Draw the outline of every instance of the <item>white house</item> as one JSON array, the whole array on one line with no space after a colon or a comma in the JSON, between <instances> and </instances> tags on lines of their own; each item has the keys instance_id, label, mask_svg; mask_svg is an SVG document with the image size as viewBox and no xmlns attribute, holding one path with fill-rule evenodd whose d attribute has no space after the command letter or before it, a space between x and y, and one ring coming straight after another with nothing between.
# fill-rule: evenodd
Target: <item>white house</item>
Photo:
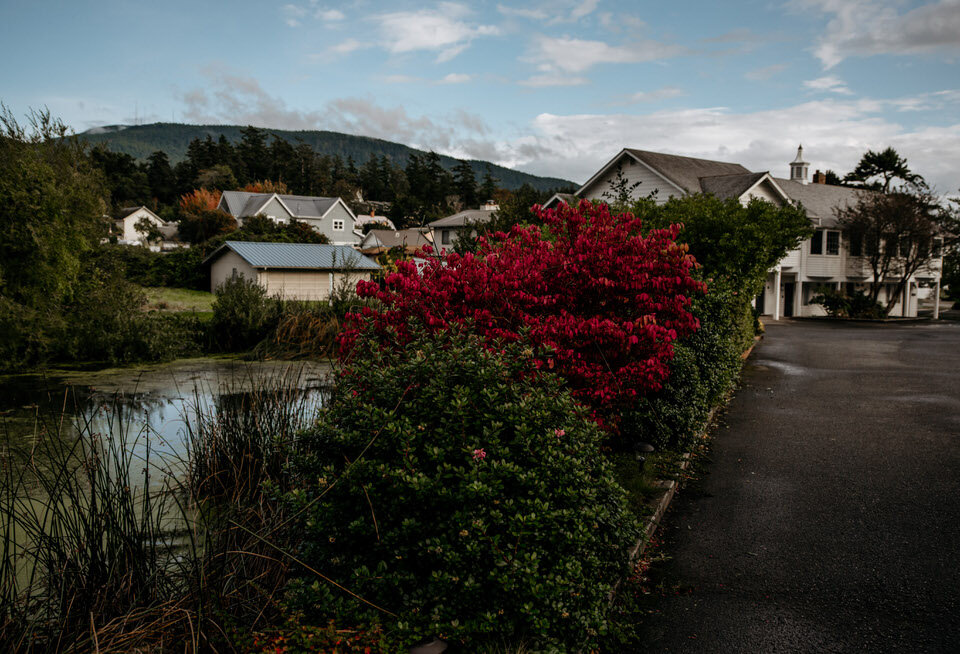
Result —
<instances>
[{"instance_id":1,"label":"white house","mask_svg":"<svg viewBox=\"0 0 960 654\"><path fill-rule=\"evenodd\" d=\"M473 226L486 223L490 221L496 209L462 210L455 214L439 219L428 224L431 231L432 240L437 250L444 250L451 251L456 240L467 234L475 237L476 231Z\"/></svg>"},{"instance_id":2,"label":"white house","mask_svg":"<svg viewBox=\"0 0 960 654\"><path fill-rule=\"evenodd\" d=\"M123 208L115 222L118 243L126 245L135 245L147 247L153 251L168 250L183 246L176 239L178 230L176 222L167 222L145 206ZM158 242L147 242L146 233L137 230L137 224L144 220L155 227L162 235L162 239Z\"/></svg>"},{"instance_id":3,"label":"white house","mask_svg":"<svg viewBox=\"0 0 960 654\"><path fill-rule=\"evenodd\" d=\"M257 281L271 295L293 300L323 301L329 299L332 292L342 287L355 287L357 281L370 278L381 266L348 246L321 244L243 242L227 241L204 260L203 265L210 265L211 293L234 275Z\"/></svg>"},{"instance_id":4,"label":"white house","mask_svg":"<svg viewBox=\"0 0 960 654\"><path fill-rule=\"evenodd\" d=\"M242 226L244 218L260 215L265 216L279 223L285 223L295 219L309 225L318 232L325 235L333 245L358 245L363 237L357 222L357 218L342 199L311 196L303 196L272 193L259 193L240 191L224 191L217 208L228 213L237 219L238 225Z\"/></svg>"},{"instance_id":5,"label":"white house","mask_svg":"<svg viewBox=\"0 0 960 654\"><path fill-rule=\"evenodd\" d=\"M773 177L769 172L751 172L739 164L630 149L622 150L575 192L573 198L559 194L552 197L545 206L582 199L612 201L612 183L622 181L634 199L650 197L660 204L665 203L670 197L706 193L725 199L734 198L745 204L755 197L781 206L786 203L799 204L805 209L816 230L813 236L787 255L770 273L763 292L755 300L761 314L777 319L781 316L815 316L824 314L823 307L809 302L826 288L851 291L864 288L873 279L869 264L859 251L847 251L854 245L842 238L835 211L854 203L862 190L825 184L825 176L817 171L812 184L808 179L809 162L804 161L801 146L790 166L790 179ZM942 257L910 278L890 315L895 316L917 316L917 297L923 293L921 287L932 289L936 318L942 262ZM895 284L882 289L879 300L885 304Z\"/></svg>"}]
</instances>

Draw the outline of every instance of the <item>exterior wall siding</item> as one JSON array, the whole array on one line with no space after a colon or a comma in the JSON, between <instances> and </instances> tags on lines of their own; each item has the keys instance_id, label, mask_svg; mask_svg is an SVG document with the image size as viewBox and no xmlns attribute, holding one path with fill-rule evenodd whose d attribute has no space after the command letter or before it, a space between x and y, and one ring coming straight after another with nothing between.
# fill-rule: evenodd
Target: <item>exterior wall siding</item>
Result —
<instances>
[{"instance_id":1,"label":"exterior wall siding","mask_svg":"<svg viewBox=\"0 0 960 654\"><path fill-rule=\"evenodd\" d=\"M259 211L258 213L266 216L272 216L277 222L282 223L288 222L292 217L291 215L278 200L277 198L271 198Z\"/></svg>"},{"instance_id":2,"label":"exterior wall siding","mask_svg":"<svg viewBox=\"0 0 960 654\"><path fill-rule=\"evenodd\" d=\"M622 162L622 174L630 186L639 181L639 186L631 193L635 199L645 198L656 190L655 200L657 204L664 204L670 197L684 195L681 191L645 166L629 157L623 157ZM608 173L597 180L580 194L580 197L591 200L605 200L604 193L610 193L610 183L616 178L617 170L615 165Z\"/></svg>"},{"instance_id":3,"label":"exterior wall siding","mask_svg":"<svg viewBox=\"0 0 960 654\"><path fill-rule=\"evenodd\" d=\"M163 221L157 219L142 209L131 214L123 219L123 227L121 240L133 242L142 240L143 236L140 232L136 231L136 225L142 218L146 218L157 226L166 237L170 236L170 228L165 228Z\"/></svg>"},{"instance_id":4,"label":"exterior wall siding","mask_svg":"<svg viewBox=\"0 0 960 654\"><path fill-rule=\"evenodd\" d=\"M771 188L766 180L764 182L751 189L740 199L744 205L748 204L751 199L756 198L770 202L777 206L783 206L783 201L779 195Z\"/></svg>"},{"instance_id":5,"label":"exterior wall siding","mask_svg":"<svg viewBox=\"0 0 960 654\"><path fill-rule=\"evenodd\" d=\"M211 282L210 292L215 292L217 288L230 278L234 273L252 280L258 280L258 275L256 270L251 266L241 257L231 250L228 250L212 263L210 272Z\"/></svg>"},{"instance_id":6,"label":"exterior wall siding","mask_svg":"<svg viewBox=\"0 0 960 654\"><path fill-rule=\"evenodd\" d=\"M268 295L280 297L289 300L303 300L320 301L328 299L330 294L330 280L331 272L325 271L290 270L262 270L259 274L259 283L267 291Z\"/></svg>"},{"instance_id":7,"label":"exterior wall siding","mask_svg":"<svg viewBox=\"0 0 960 654\"><path fill-rule=\"evenodd\" d=\"M360 243L362 238L353 232L355 226L353 216L339 203L332 207L324 218L308 219L300 219L309 224L318 232L325 235L333 245L355 245ZM336 232L333 227L333 220L344 220L344 229Z\"/></svg>"}]
</instances>

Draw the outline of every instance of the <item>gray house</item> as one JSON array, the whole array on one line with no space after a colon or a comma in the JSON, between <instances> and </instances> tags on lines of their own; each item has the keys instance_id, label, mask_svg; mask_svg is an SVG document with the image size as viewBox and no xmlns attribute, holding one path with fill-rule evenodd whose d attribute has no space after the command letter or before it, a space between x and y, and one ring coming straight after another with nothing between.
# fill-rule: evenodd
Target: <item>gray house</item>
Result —
<instances>
[{"instance_id":1,"label":"gray house","mask_svg":"<svg viewBox=\"0 0 960 654\"><path fill-rule=\"evenodd\" d=\"M439 219L428 224L432 234L433 243L438 251L443 250L451 251L455 240L464 235L476 235L475 225L486 223L490 221L495 210L489 209L478 209L474 210L465 210L453 215Z\"/></svg>"},{"instance_id":2,"label":"gray house","mask_svg":"<svg viewBox=\"0 0 960 654\"><path fill-rule=\"evenodd\" d=\"M217 208L226 212L235 217L241 227L244 218L260 215L265 216L279 223L285 223L295 219L309 225L318 232L326 236L333 245L355 245L360 243L362 235L358 230L357 218L345 203L339 198L291 195L271 193L257 193L241 191L224 191Z\"/></svg>"},{"instance_id":3,"label":"gray house","mask_svg":"<svg viewBox=\"0 0 960 654\"><path fill-rule=\"evenodd\" d=\"M380 254L396 247L403 247L406 254L412 254L424 246L428 245L433 246L432 236L431 232L415 228L405 230L371 229L364 238L359 248L364 254Z\"/></svg>"},{"instance_id":4,"label":"gray house","mask_svg":"<svg viewBox=\"0 0 960 654\"><path fill-rule=\"evenodd\" d=\"M233 276L241 276L255 281L267 290L268 294L286 299L320 301L329 299L333 291L345 287L353 288L359 280L369 279L381 266L347 246L320 244L247 242L227 241L204 260L203 265L210 265L211 293Z\"/></svg>"}]
</instances>

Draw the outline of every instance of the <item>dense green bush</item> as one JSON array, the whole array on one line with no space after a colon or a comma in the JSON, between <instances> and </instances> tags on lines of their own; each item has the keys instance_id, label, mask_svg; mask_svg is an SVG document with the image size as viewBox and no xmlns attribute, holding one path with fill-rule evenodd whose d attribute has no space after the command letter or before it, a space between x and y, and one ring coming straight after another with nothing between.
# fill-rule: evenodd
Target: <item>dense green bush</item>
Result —
<instances>
[{"instance_id":1,"label":"dense green bush","mask_svg":"<svg viewBox=\"0 0 960 654\"><path fill-rule=\"evenodd\" d=\"M831 288L811 298L811 303L822 305L830 317L873 319L879 319L885 317L884 309L880 304L874 301L863 291L855 290L851 295Z\"/></svg>"},{"instance_id":2,"label":"dense green bush","mask_svg":"<svg viewBox=\"0 0 960 654\"><path fill-rule=\"evenodd\" d=\"M510 345L497 352L481 345L477 338L457 329L426 337L422 332L394 350L385 350L374 340L361 337L349 368L340 373L332 401L313 430L302 437L297 469L303 485L287 497L301 520L293 529L303 540L298 553L299 560L350 590L349 594L307 571L291 588L288 604L318 624L329 616L349 622L382 623L405 643L435 635L473 647L510 638L550 650L573 651L589 646L604 628L610 586L626 569L626 548L638 534L634 518L626 510L624 490L613 481L610 465L600 451L601 434L552 375L531 375L522 345Z\"/></svg>"},{"instance_id":3,"label":"dense green bush","mask_svg":"<svg viewBox=\"0 0 960 654\"><path fill-rule=\"evenodd\" d=\"M66 323L62 332L55 339L56 357L62 360L107 361L115 364L137 361L160 361L199 354L205 342L205 330L198 317L190 314L178 315L144 311L145 295L139 287L124 280L119 268L104 267L101 262L93 266L85 265L85 275L74 300L68 307Z\"/></svg>"},{"instance_id":4,"label":"dense green bush","mask_svg":"<svg viewBox=\"0 0 960 654\"><path fill-rule=\"evenodd\" d=\"M741 353L751 345L754 333L754 320L749 303L742 294L724 288L722 284L716 284L707 295L695 299L691 312L701 321L699 330L674 346L674 357L670 365L670 377L660 391L640 399L635 409L624 415L624 438L649 442L660 450L687 451L705 425L711 409L720 402L736 381L742 365Z\"/></svg>"},{"instance_id":5,"label":"dense green bush","mask_svg":"<svg viewBox=\"0 0 960 654\"><path fill-rule=\"evenodd\" d=\"M277 325L281 316L283 305L280 299L269 296L266 290L255 281L241 276L233 276L216 289L216 298L213 304L213 317L210 324L211 335L218 348L224 351L240 351L249 349L261 342Z\"/></svg>"}]
</instances>

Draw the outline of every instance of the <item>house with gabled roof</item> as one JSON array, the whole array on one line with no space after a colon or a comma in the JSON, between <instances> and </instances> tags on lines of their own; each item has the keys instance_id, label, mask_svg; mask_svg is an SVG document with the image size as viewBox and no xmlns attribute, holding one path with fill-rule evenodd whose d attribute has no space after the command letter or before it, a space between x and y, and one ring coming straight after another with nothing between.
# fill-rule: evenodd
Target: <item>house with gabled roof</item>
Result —
<instances>
[{"instance_id":1,"label":"house with gabled roof","mask_svg":"<svg viewBox=\"0 0 960 654\"><path fill-rule=\"evenodd\" d=\"M769 172L753 172L738 164L625 148L609 161L571 196L556 194L544 205L549 208L582 200L611 201L614 184L629 190L632 199L651 198L660 205L670 198L705 193L724 199L735 199L745 204L756 198L781 206L787 203L804 207L814 227L814 235L788 254L769 274L764 290L754 301L759 313L773 318L823 315L824 309L810 300L827 289L852 291L863 290L872 280L872 273L856 243L844 242L836 212L857 202L861 189L827 185L825 175L817 171L812 181L808 179L809 166L801 145L790 167L790 178L775 177ZM941 257L912 276L891 312L892 316L917 316L919 295L928 294L934 299L934 314L936 318L942 262ZM894 283L881 290L879 300L885 304L896 288Z\"/></svg>"},{"instance_id":2,"label":"house with gabled roof","mask_svg":"<svg viewBox=\"0 0 960 654\"><path fill-rule=\"evenodd\" d=\"M452 251L454 244L458 238L476 236L476 225L488 223L497 209L468 209L434 221L428 224L435 247L439 253L440 250Z\"/></svg>"},{"instance_id":3,"label":"house with gabled roof","mask_svg":"<svg viewBox=\"0 0 960 654\"><path fill-rule=\"evenodd\" d=\"M381 268L377 263L348 246L323 244L254 242L227 241L207 257L202 263L210 269L211 293L232 277L243 277L256 282L272 296L279 296L285 299L319 301L328 300L333 292L342 287L355 288L357 281L368 279Z\"/></svg>"},{"instance_id":4,"label":"house with gabled roof","mask_svg":"<svg viewBox=\"0 0 960 654\"><path fill-rule=\"evenodd\" d=\"M307 224L328 238L332 245L357 245L362 239L356 216L340 197L305 196L271 193L258 193L242 191L223 191L217 208L228 213L238 220L238 225L242 226L244 218L260 215L265 216L279 223L286 223L292 220L297 220Z\"/></svg>"},{"instance_id":5,"label":"house with gabled roof","mask_svg":"<svg viewBox=\"0 0 960 654\"><path fill-rule=\"evenodd\" d=\"M368 231L358 249L365 254L378 255L397 247L402 247L405 253L411 255L427 245L433 246L432 232L422 229L412 228L404 230L384 229L372 229Z\"/></svg>"},{"instance_id":6,"label":"house with gabled roof","mask_svg":"<svg viewBox=\"0 0 960 654\"><path fill-rule=\"evenodd\" d=\"M577 190L574 194L575 198L603 201L611 199L612 185L619 178L624 180L634 198L649 197L659 204L665 203L670 197L707 193L723 198L735 197L746 203L755 196L778 204L790 200L769 172L751 172L740 164L716 161L629 148L624 148ZM547 203L548 208L563 199L558 193Z\"/></svg>"},{"instance_id":7,"label":"house with gabled roof","mask_svg":"<svg viewBox=\"0 0 960 654\"><path fill-rule=\"evenodd\" d=\"M176 222L167 222L146 206L135 206L121 209L114 222L114 233L119 244L143 246L153 251L170 250L188 246L188 244L181 243L177 240L178 226ZM163 236L157 241L148 242L146 233L137 229L140 224L149 224Z\"/></svg>"}]
</instances>

